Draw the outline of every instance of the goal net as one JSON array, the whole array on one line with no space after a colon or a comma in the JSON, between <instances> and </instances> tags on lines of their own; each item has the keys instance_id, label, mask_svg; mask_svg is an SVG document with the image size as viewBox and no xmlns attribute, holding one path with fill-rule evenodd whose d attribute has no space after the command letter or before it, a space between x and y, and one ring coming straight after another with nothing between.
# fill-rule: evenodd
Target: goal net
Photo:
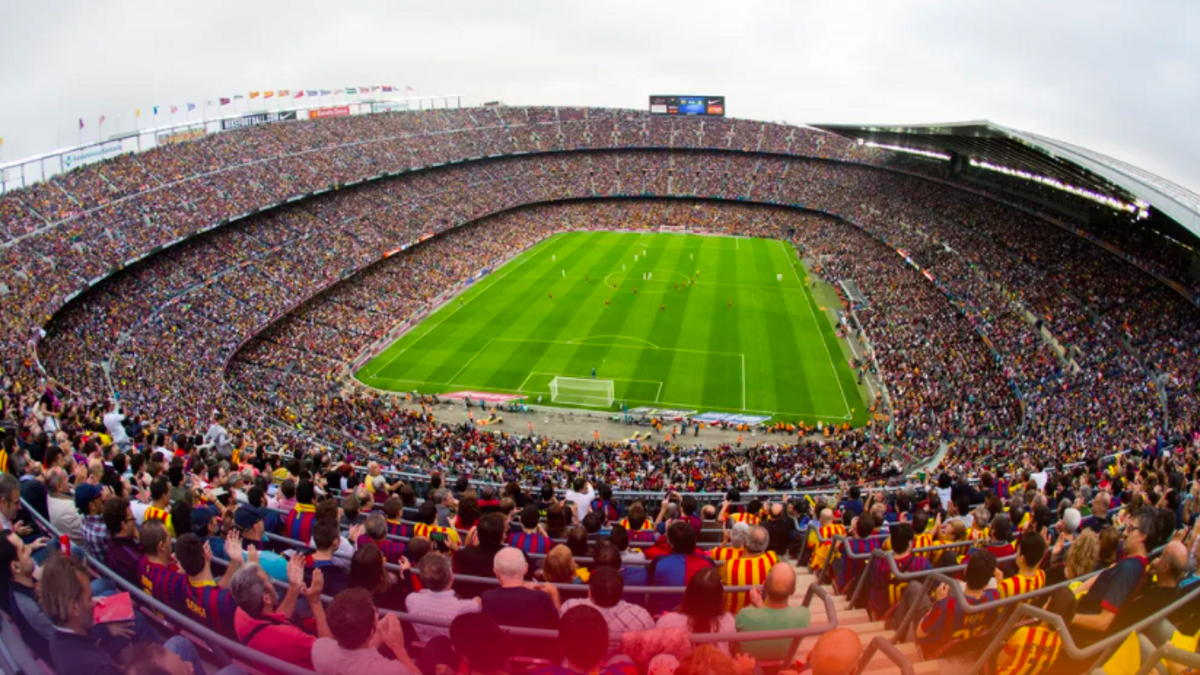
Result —
<instances>
[{"instance_id":1,"label":"goal net","mask_svg":"<svg viewBox=\"0 0 1200 675\"><path fill-rule=\"evenodd\" d=\"M599 407L611 407L614 400L614 392L613 381L584 378L556 377L550 383L551 400L555 403Z\"/></svg>"}]
</instances>

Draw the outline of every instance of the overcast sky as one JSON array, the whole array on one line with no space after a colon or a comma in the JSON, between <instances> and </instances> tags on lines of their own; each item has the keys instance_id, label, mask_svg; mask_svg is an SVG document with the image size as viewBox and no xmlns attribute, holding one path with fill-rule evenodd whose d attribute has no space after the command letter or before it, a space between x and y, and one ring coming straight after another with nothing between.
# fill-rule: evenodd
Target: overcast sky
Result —
<instances>
[{"instance_id":1,"label":"overcast sky","mask_svg":"<svg viewBox=\"0 0 1200 675\"><path fill-rule=\"evenodd\" d=\"M985 119L1069 141L1131 162L1200 192L1200 3L1195 0L918 1L690 0L683 2L574 0L274 1L0 0L0 132L4 162L75 143L81 116L94 139L96 117L106 115L105 133L115 132L117 115L127 131L137 107L147 116L152 105L177 105L257 90L333 88L379 84L412 85L418 94L462 93L464 105L499 99L508 104L593 105L645 108L650 93L726 95L728 115L791 122L938 122Z\"/></svg>"}]
</instances>

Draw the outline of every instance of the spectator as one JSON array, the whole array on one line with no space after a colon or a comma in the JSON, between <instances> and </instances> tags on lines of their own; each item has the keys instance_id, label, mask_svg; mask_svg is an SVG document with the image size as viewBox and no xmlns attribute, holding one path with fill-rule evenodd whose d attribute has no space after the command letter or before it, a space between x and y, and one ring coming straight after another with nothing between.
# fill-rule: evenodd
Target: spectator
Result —
<instances>
[{"instance_id":1,"label":"spectator","mask_svg":"<svg viewBox=\"0 0 1200 675\"><path fill-rule=\"evenodd\" d=\"M52 661L57 672L84 675L121 675L121 669L114 659L98 645L97 640L91 636L94 620L90 580L85 566L69 557L58 555L52 556L42 571L38 594L41 607L55 627L50 646Z\"/></svg>"},{"instance_id":2,"label":"spectator","mask_svg":"<svg viewBox=\"0 0 1200 675\"><path fill-rule=\"evenodd\" d=\"M538 586L524 583L528 565L522 552L516 549L504 548L494 557L494 574L500 582L500 587L483 592L480 597L482 610L502 625L555 630L559 624L559 597L557 588L550 584ZM557 658L557 645L538 640L527 641L527 648L531 653L549 658Z\"/></svg>"},{"instance_id":3,"label":"spectator","mask_svg":"<svg viewBox=\"0 0 1200 675\"><path fill-rule=\"evenodd\" d=\"M607 657L613 657L619 653L621 637L624 633L653 629L654 621L643 607L624 601L622 597L625 586L619 570L607 565L601 567L597 561L598 567L591 575L588 582L589 593L587 599L573 599L564 601L560 609L563 616L572 608L581 606L592 607L600 613L607 627L608 642Z\"/></svg>"},{"instance_id":4,"label":"spectator","mask_svg":"<svg viewBox=\"0 0 1200 675\"><path fill-rule=\"evenodd\" d=\"M457 531L447 526L438 525L436 521L438 517L438 508L433 501L427 501L419 507L417 515L417 524L414 529L415 535L429 539L438 546L439 550L447 550L456 551L460 548L461 542Z\"/></svg>"},{"instance_id":5,"label":"spectator","mask_svg":"<svg viewBox=\"0 0 1200 675\"><path fill-rule=\"evenodd\" d=\"M106 565L122 578L131 583L141 585L139 570L139 563L144 553L138 539L139 533L128 500L121 498L113 498L105 502L103 516L107 532L110 536L105 556Z\"/></svg>"},{"instance_id":6,"label":"spectator","mask_svg":"<svg viewBox=\"0 0 1200 675\"><path fill-rule=\"evenodd\" d=\"M1018 626L1003 648L996 656L995 675L1040 675L1049 671L1058 658L1062 647L1062 639L1056 627L1046 622L1039 622L1033 625ZM1065 625L1070 625L1075 615L1076 597L1068 588L1059 586L1047 596L1043 609L1062 618Z\"/></svg>"},{"instance_id":7,"label":"spectator","mask_svg":"<svg viewBox=\"0 0 1200 675\"><path fill-rule=\"evenodd\" d=\"M764 582L770 569L780 561L775 553L767 550L769 543L769 532L764 526L754 526L746 542L746 550L744 554L726 562L722 570L722 581L727 586L759 586ZM738 591L725 594L726 609L732 614L736 614L749 603L749 591Z\"/></svg>"},{"instance_id":8,"label":"spectator","mask_svg":"<svg viewBox=\"0 0 1200 675\"><path fill-rule=\"evenodd\" d=\"M651 586L685 587L689 585L694 575L703 570L713 568L715 563L709 558L696 553L696 532L686 522L678 521L670 525L667 535L672 547L672 553L654 560L647 571ZM677 606L683 598L683 594L658 594L651 597L651 612L655 614L670 610Z\"/></svg>"},{"instance_id":9,"label":"spectator","mask_svg":"<svg viewBox=\"0 0 1200 675\"><path fill-rule=\"evenodd\" d=\"M316 519L316 507L313 502L315 494L315 485L309 481L301 481L296 489L296 501L294 507L286 516L283 527L283 536L302 542L309 542L313 537L313 532Z\"/></svg>"},{"instance_id":10,"label":"spectator","mask_svg":"<svg viewBox=\"0 0 1200 675\"><path fill-rule=\"evenodd\" d=\"M858 636L853 630L846 628L837 628L820 636L809 653L808 664L811 669L811 675L851 675L855 670L862 655L862 645Z\"/></svg>"},{"instance_id":11,"label":"spectator","mask_svg":"<svg viewBox=\"0 0 1200 675\"><path fill-rule=\"evenodd\" d=\"M508 538L508 545L519 549L527 553L545 554L554 544L545 533L540 522L540 515L535 504L528 504L521 509L520 519L521 531L510 534Z\"/></svg>"},{"instance_id":12,"label":"spectator","mask_svg":"<svg viewBox=\"0 0 1200 675\"><path fill-rule=\"evenodd\" d=\"M723 541L722 545L709 550L708 555L715 561L729 561L742 555L745 551L745 543L752 530L752 526L745 523L735 523L724 531L729 541Z\"/></svg>"},{"instance_id":13,"label":"spectator","mask_svg":"<svg viewBox=\"0 0 1200 675\"><path fill-rule=\"evenodd\" d=\"M10 530L2 530L0 534L0 603L19 629L22 639L38 657L48 662L52 660L50 647L54 632L54 625L38 605L33 574L36 568L30 548Z\"/></svg>"},{"instance_id":14,"label":"spectator","mask_svg":"<svg viewBox=\"0 0 1200 675\"><path fill-rule=\"evenodd\" d=\"M464 666L469 675L507 675L507 660L511 650L511 639L501 629L494 618L484 613L464 613L456 617L452 622L450 628L450 637L454 652L465 662Z\"/></svg>"},{"instance_id":15,"label":"spectator","mask_svg":"<svg viewBox=\"0 0 1200 675\"><path fill-rule=\"evenodd\" d=\"M74 497L76 507L82 516L82 530L85 546L88 553L103 563L106 558L108 543L108 534L102 514L105 501L105 492L101 486L85 483L76 488Z\"/></svg>"},{"instance_id":16,"label":"spectator","mask_svg":"<svg viewBox=\"0 0 1200 675\"><path fill-rule=\"evenodd\" d=\"M178 568L171 555L172 541L162 520L148 519L142 526L139 537L143 550L143 555L138 564L138 574L142 588L156 599L178 609L185 608L188 579Z\"/></svg>"},{"instance_id":17,"label":"spectator","mask_svg":"<svg viewBox=\"0 0 1200 675\"><path fill-rule=\"evenodd\" d=\"M403 542L388 538L388 525L382 513L372 513L366 520L362 528L364 535L359 537L356 543L360 547L367 543L372 543L378 547L385 557L388 563L398 564L404 556L405 546Z\"/></svg>"},{"instance_id":18,"label":"spectator","mask_svg":"<svg viewBox=\"0 0 1200 675\"><path fill-rule=\"evenodd\" d=\"M387 570L384 555L375 543L367 543L359 548L352 557L347 584L347 588L362 588L371 592L377 607L397 611L403 611L405 600L409 590L406 583L397 579L395 575ZM407 559L400 558L402 574L409 569Z\"/></svg>"},{"instance_id":19,"label":"spectator","mask_svg":"<svg viewBox=\"0 0 1200 675\"><path fill-rule=\"evenodd\" d=\"M491 513L482 517L476 530L476 544L461 548L454 556L455 571L462 575L484 577L491 576L495 556L503 547L504 537L507 526L504 517L497 513ZM475 597L480 590L473 595L464 595L464 597Z\"/></svg>"},{"instance_id":20,"label":"spectator","mask_svg":"<svg viewBox=\"0 0 1200 675\"><path fill-rule=\"evenodd\" d=\"M1080 589L1083 595L1078 604L1078 611L1072 622L1073 636L1077 628L1082 639L1092 641L1109 630L1116 618L1133 599L1144 578L1147 563L1145 542L1155 537L1156 520L1153 511L1147 508L1131 514L1126 523L1123 541L1125 557L1114 563L1098 575L1089 579Z\"/></svg>"},{"instance_id":21,"label":"spectator","mask_svg":"<svg viewBox=\"0 0 1200 675\"><path fill-rule=\"evenodd\" d=\"M972 555L965 572L966 587L963 593L967 603L960 603L945 584L940 585L935 595L935 602L920 622L916 630L917 644L926 659L938 658L948 653L956 644L987 633L998 618L999 610L994 609L978 613L966 613L966 607L991 603L1000 599L998 592L988 587L996 572L996 560L989 550L981 550Z\"/></svg>"},{"instance_id":22,"label":"spectator","mask_svg":"<svg viewBox=\"0 0 1200 675\"><path fill-rule=\"evenodd\" d=\"M440 619L452 620L461 614L481 611L481 602L478 598L471 600L458 598L453 589L454 576L449 558L441 553L431 552L423 557L417 567L422 589L406 598L406 611L411 614ZM430 642L436 636L450 636L450 628L418 623L414 623L413 628L418 639L424 642Z\"/></svg>"},{"instance_id":23,"label":"spectator","mask_svg":"<svg viewBox=\"0 0 1200 675\"><path fill-rule=\"evenodd\" d=\"M329 608L329 621L332 638L320 636L312 646L312 659L314 670L330 675L362 675L366 673L385 675L418 675L422 670L408 657L401 624L395 615L390 614L380 621L369 592L364 589L350 589L337 594ZM380 644L387 647L396 657L395 661L385 658L372 643L377 634Z\"/></svg>"},{"instance_id":24,"label":"spectator","mask_svg":"<svg viewBox=\"0 0 1200 675\"><path fill-rule=\"evenodd\" d=\"M870 588L868 605L874 619L888 621L889 625L896 622L890 618L908 582L896 580L892 575L888 558L876 558L870 569ZM902 573L906 574L928 570L932 567L927 559L912 554L911 547L914 536L911 524L899 523L889 529L889 538L892 548L896 568Z\"/></svg>"},{"instance_id":25,"label":"spectator","mask_svg":"<svg viewBox=\"0 0 1200 675\"><path fill-rule=\"evenodd\" d=\"M225 415L220 412L214 412L211 419L211 423L203 438L204 444L211 445L219 457L228 460L232 459L233 442L223 425L225 421Z\"/></svg>"},{"instance_id":26,"label":"spectator","mask_svg":"<svg viewBox=\"0 0 1200 675\"><path fill-rule=\"evenodd\" d=\"M760 631L802 629L810 626L811 614L807 607L790 605L790 600L796 591L796 569L786 562L779 562L771 568L760 591L757 587L749 592L749 606L737 613L735 620L737 631L746 633ZM782 639L778 640L749 641L740 643L740 650L760 661L767 660L772 661L781 660L785 657L792 640Z\"/></svg>"},{"instance_id":27,"label":"spectator","mask_svg":"<svg viewBox=\"0 0 1200 675\"><path fill-rule=\"evenodd\" d=\"M281 603L271 578L259 565L252 563L243 566L233 577L229 587L237 606L234 622L237 638L243 645L303 668L313 669L312 651L316 638L291 623L298 599L302 594L308 601L318 637L327 638L331 636L325 612L320 598L323 591L323 578L320 572L314 573L310 586L304 586L303 560L298 555L289 562L287 569L288 589Z\"/></svg>"},{"instance_id":28,"label":"spectator","mask_svg":"<svg viewBox=\"0 0 1200 675\"><path fill-rule=\"evenodd\" d=\"M724 592L719 573L715 568L709 567L698 571L687 584L682 601L677 611L669 612L660 617L656 624L657 629L674 628L684 628L691 634L718 633L734 632L736 628L734 616L725 610ZM717 648L727 655L730 653L728 642L716 643Z\"/></svg>"},{"instance_id":29,"label":"spectator","mask_svg":"<svg viewBox=\"0 0 1200 675\"><path fill-rule=\"evenodd\" d=\"M197 507L192 510L191 516L192 532L204 542L208 544L213 556L222 559L230 559L225 550L225 538L221 532L222 518L210 507Z\"/></svg>"},{"instance_id":30,"label":"spectator","mask_svg":"<svg viewBox=\"0 0 1200 675\"><path fill-rule=\"evenodd\" d=\"M1148 586L1144 582L1135 599L1120 613L1114 624L1113 632L1121 632L1181 598L1185 590L1179 585L1189 574L1187 548L1179 541L1171 541L1164 548L1158 558L1148 567L1155 584ZM1196 631L1198 609L1185 607L1167 617L1183 634L1194 635ZM1151 640L1156 644L1169 640L1171 635L1164 635L1161 640Z\"/></svg>"},{"instance_id":31,"label":"spectator","mask_svg":"<svg viewBox=\"0 0 1200 675\"><path fill-rule=\"evenodd\" d=\"M230 638L236 638L234 623L236 603L228 587L243 563L240 539L236 532L231 532L226 542L226 550L231 557L228 567L218 583L214 579L211 568L212 552L208 545L193 533L186 533L176 541L175 549L178 562L190 582L185 589L185 610L193 619L209 628ZM254 556L250 562L255 563L258 556Z\"/></svg>"},{"instance_id":32,"label":"spectator","mask_svg":"<svg viewBox=\"0 0 1200 675\"><path fill-rule=\"evenodd\" d=\"M70 484L67 475L63 469L54 466L47 474L47 487L49 495L48 504L51 525L60 533L66 534L70 537L72 545L84 547L85 543L83 536L83 519L72 497Z\"/></svg>"},{"instance_id":33,"label":"spectator","mask_svg":"<svg viewBox=\"0 0 1200 675\"><path fill-rule=\"evenodd\" d=\"M638 675L639 670L628 657L607 658L610 642L606 637L606 618L595 608L584 604L564 610L559 630L559 644L566 665L545 667L534 671L536 675Z\"/></svg>"},{"instance_id":34,"label":"spectator","mask_svg":"<svg viewBox=\"0 0 1200 675\"><path fill-rule=\"evenodd\" d=\"M574 509L574 522L581 523L586 516L590 513L592 500L596 497L596 492L591 483L582 477L579 477L574 480L572 488L566 491L565 497L565 501L571 503Z\"/></svg>"},{"instance_id":35,"label":"spectator","mask_svg":"<svg viewBox=\"0 0 1200 675\"><path fill-rule=\"evenodd\" d=\"M1001 598L1029 593L1045 587L1046 577L1045 573L1040 567L1048 546L1040 533L1032 529L1024 532L1018 540L1017 557L1016 561L1018 569L1016 574L1000 581L997 587Z\"/></svg>"}]
</instances>

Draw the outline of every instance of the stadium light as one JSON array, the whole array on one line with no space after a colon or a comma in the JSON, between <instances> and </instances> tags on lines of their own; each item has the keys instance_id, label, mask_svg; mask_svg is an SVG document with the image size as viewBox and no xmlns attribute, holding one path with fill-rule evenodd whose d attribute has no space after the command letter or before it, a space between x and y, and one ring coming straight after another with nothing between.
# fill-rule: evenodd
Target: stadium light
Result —
<instances>
[{"instance_id":1,"label":"stadium light","mask_svg":"<svg viewBox=\"0 0 1200 675\"><path fill-rule=\"evenodd\" d=\"M1126 203L1110 196L1083 188L1065 183L1057 179L1003 166L992 164L988 162L971 158L970 165L977 168L989 170L1009 176L1038 183L1056 189L1093 201L1117 210L1135 214L1139 220L1149 217L1148 204L1139 200L1133 204Z\"/></svg>"},{"instance_id":2,"label":"stadium light","mask_svg":"<svg viewBox=\"0 0 1200 675\"><path fill-rule=\"evenodd\" d=\"M898 146L867 141L865 142L860 139L858 144L897 152L917 155L928 158L949 161L952 157L948 154L908 147Z\"/></svg>"}]
</instances>

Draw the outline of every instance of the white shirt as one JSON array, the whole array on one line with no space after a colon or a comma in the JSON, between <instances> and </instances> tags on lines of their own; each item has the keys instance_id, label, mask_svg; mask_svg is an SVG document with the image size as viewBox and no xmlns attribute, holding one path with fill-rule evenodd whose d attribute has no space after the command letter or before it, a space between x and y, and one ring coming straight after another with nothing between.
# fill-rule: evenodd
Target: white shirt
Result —
<instances>
[{"instance_id":1,"label":"white shirt","mask_svg":"<svg viewBox=\"0 0 1200 675\"><path fill-rule=\"evenodd\" d=\"M474 601L458 599L452 589L436 592L425 589L406 597L406 609L408 613L448 620L452 620L462 614L482 611L480 605ZM439 635L449 636L449 627L415 623L412 625L418 639L427 643Z\"/></svg>"},{"instance_id":2,"label":"white shirt","mask_svg":"<svg viewBox=\"0 0 1200 675\"><path fill-rule=\"evenodd\" d=\"M591 502L595 497L595 488L589 485L586 493L580 493L573 490L568 490L565 495L566 500L574 503L576 516L580 523L590 512L590 506Z\"/></svg>"},{"instance_id":3,"label":"white shirt","mask_svg":"<svg viewBox=\"0 0 1200 675\"><path fill-rule=\"evenodd\" d=\"M149 506L149 504L136 500L130 502L130 508L133 515L138 526L141 527L144 522L145 513Z\"/></svg>"},{"instance_id":4,"label":"white shirt","mask_svg":"<svg viewBox=\"0 0 1200 675\"><path fill-rule=\"evenodd\" d=\"M51 524L61 533L69 535L73 545L81 546L85 545L83 537L83 521L73 499L50 496L48 500L48 508Z\"/></svg>"},{"instance_id":5,"label":"white shirt","mask_svg":"<svg viewBox=\"0 0 1200 675\"><path fill-rule=\"evenodd\" d=\"M103 422L106 429L114 444L122 445L130 442L122 423L126 419L124 415L116 411L112 411L104 415Z\"/></svg>"},{"instance_id":6,"label":"white shirt","mask_svg":"<svg viewBox=\"0 0 1200 675\"><path fill-rule=\"evenodd\" d=\"M1048 473L1044 471L1036 473L1032 473L1031 477L1036 483L1039 491L1043 491L1048 481Z\"/></svg>"}]
</instances>

